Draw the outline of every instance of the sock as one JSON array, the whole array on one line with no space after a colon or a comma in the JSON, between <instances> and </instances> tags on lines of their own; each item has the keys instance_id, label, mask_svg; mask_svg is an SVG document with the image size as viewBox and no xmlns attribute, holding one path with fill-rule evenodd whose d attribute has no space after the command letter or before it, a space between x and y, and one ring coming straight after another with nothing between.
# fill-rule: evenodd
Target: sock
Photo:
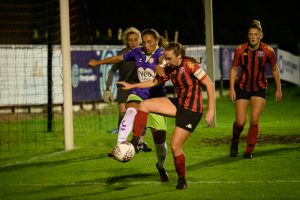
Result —
<instances>
[{"instance_id":1,"label":"sock","mask_svg":"<svg viewBox=\"0 0 300 200\"><path fill-rule=\"evenodd\" d=\"M139 139L139 140L138 144L142 144L144 142L143 139L144 135L145 137L146 132L146 128L144 128L142 135Z\"/></svg>"},{"instance_id":2,"label":"sock","mask_svg":"<svg viewBox=\"0 0 300 200\"><path fill-rule=\"evenodd\" d=\"M174 157L172 158L174 158L174 162L176 170L177 173L179 177L184 177L185 175L186 170L185 167L185 155L182 153L181 155Z\"/></svg>"},{"instance_id":3,"label":"sock","mask_svg":"<svg viewBox=\"0 0 300 200\"><path fill-rule=\"evenodd\" d=\"M160 144L155 143L156 149L156 154L158 162L158 169L160 169L164 168L164 164L166 159L167 151L167 146L165 141L164 143Z\"/></svg>"},{"instance_id":4,"label":"sock","mask_svg":"<svg viewBox=\"0 0 300 200\"><path fill-rule=\"evenodd\" d=\"M235 121L233 124L233 133L232 140L239 140L239 138L241 134L242 130L243 132L244 126L238 126Z\"/></svg>"},{"instance_id":5,"label":"sock","mask_svg":"<svg viewBox=\"0 0 300 200\"><path fill-rule=\"evenodd\" d=\"M133 136L141 137L139 136L141 136L143 132L145 127L146 127L147 121L148 113L140 110L138 110L136 116L135 121L134 119L133 130Z\"/></svg>"},{"instance_id":6,"label":"sock","mask_svg":"<svg viewBox=\"0 0 300 200\"><path fill-rule=\"evenodd\" d=\"M132 130L134 120L137 112L136 109L132 108L128 108L126 111L124 116L120 124L119 128L119 132L117 141L120 142L125 142L127 140L128 136Z\"/></svg>"},{"instance_id":7,"label":"sock","mask_svg":"<svg viewBox=\"0 0 300 200\"><path fill-rule=\"evenodd\" d=\"M247 142L246 153L250 153L252 154L254 149L257 142L258 136L258 124L250 124L249 131L248 129Z\"/></svg>"}]
</instances>

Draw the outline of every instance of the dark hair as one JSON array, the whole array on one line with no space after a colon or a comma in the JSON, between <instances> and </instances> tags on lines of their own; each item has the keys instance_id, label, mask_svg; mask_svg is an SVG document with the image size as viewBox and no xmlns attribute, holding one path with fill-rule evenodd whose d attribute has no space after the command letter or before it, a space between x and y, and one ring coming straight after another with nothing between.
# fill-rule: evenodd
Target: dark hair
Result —
<instances>
[{"instance_id":1,"label":"dark hair","mask_svg":"<svg viewBox=\"0 0 300 200\"><path fill-rule=\"evenodd\" d=\"M196 58L186 56L184 47L179 43L177 42L171 42L169 43L168 43L164 50L169 51L173 50L175 56L177 56L181 55L182 57L186 57L190 59L192 62L197 63L201 63L195 59Z\"/></svg>"},{"instance_id":2,"label":"dark hair","mask_svg":"<svg viewBox=\"0 0 300 200\"><path fill-rule=\"evenodd\" d=\"M152 29L144 29L146 30L142 31L141 36L143 37L145 35L152 35L157 41L158 39L158 45L161 47L165 48L168 43L167 40L166 40L161 36L160 35L156 30Z\"/></svg>"}]
</instances>

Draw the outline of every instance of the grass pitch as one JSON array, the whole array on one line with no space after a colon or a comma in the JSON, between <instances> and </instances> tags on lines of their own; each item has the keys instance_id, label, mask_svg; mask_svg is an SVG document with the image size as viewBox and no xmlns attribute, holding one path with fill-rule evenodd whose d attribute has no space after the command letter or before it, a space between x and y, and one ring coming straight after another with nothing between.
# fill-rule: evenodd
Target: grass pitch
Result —
<instances>
[{"instance_id":1,"label":"grass pitch","mask_svg":"<svg viewBox=\"0 0 300 200\"><path fill-rule=\"evenodd\" d=\"M250 160L241 158L246 144L244 140L247 131L248 123L242 135L238 158L229 158L229 148L232 123L234 119L234 106L227 96L217 99L217 128L207 128L202 121L197 129L184 146L186 160L188 189L183 191L176 191L177 176L173 163L171 152L168 152L166 167L170 177L170 183L160 183L158 174L155 167L156 159L155 152L145 153L141 152L136 155L133 160L127 163L121 163L105 156L116 141L117 136L109 133L115 124L108 123L118 116L106 116L105 119L96 113L87 115L75 115L74 123L75 150L65 152L62 144L55 147L55 152L46 150L33 152L15 151L0 151L0 199L111 199L231 199L300 199L300 110L298 106L300 99L300 87L283 88L283 101L275 104L272 90L261 119L259 141L254 153L254 158ZM147 132L145 139L150 147L154 148L150 132ZM175 122L169 119L168 142ZM63 137L57 137L62 141Z\"/></svg>"}]
</instances>

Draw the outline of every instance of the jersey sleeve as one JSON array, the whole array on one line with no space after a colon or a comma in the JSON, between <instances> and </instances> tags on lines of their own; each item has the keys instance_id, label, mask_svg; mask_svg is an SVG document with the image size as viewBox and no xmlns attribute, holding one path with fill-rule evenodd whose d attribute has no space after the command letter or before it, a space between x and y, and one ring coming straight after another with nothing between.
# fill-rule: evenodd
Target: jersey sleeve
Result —
<instances>
[{"instance_id":1,"label":"jersey sleeve","mask_svg":"<svg viewBox=\"0 0 300 200\"><path fill-rule=\"evenodd\" d=\"M204 70L199 67L201 66L197 63L191 61L187 61L184 65L187 70L187 72L193 74L198 80L203 81L206 76L206 74Z\"/></svg>"},{"instance_id":2,"label":"jersey sleeve","mask_svg":"<svg viewBox=\"0 0 300 200\"><path fill-rule=\"evenodd\" d=\"M133 50L123 53L123 60L126 61L131 61L135 59L135 55L134 57L135 52L136 51Z\"/></svg>"},{"instance_id":3,"label":"jersey sleeve","mask_svg":"<svg viewBox=\"0 0 300 200\"><path fill-rule=\"evenodd\" d=\"M234 57L232 61L232 66L240 66L240 62L241 62L240 58L241 46L240 46L236 48L234 53Z\"/></svg>"}]
</instances>

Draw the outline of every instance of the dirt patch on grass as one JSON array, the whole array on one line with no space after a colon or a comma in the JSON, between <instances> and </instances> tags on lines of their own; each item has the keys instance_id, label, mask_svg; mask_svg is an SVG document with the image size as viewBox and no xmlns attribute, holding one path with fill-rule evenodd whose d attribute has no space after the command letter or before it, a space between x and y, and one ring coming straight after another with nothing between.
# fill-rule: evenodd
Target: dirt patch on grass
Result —
<instances>
[{"instance_id":1,"label":"dirt patch on grass","mask_svg":"<svg viewBox=\"0 0 300 200\"><path fill-rule=\"evenodd\" d=\"M279 144L287 144L296 143L300 143L300 135L288 135L284 136L278 135L263 135L259 137L258 142L259 143ZM204 143L209 145L213 145L230 144L231 142L231 138L227 137L228 138L205 138L201 141ZM246 140L246 138L247 137L243 136L240 138L240 142L242 142Z\"/></svg>"}]
</instances>

